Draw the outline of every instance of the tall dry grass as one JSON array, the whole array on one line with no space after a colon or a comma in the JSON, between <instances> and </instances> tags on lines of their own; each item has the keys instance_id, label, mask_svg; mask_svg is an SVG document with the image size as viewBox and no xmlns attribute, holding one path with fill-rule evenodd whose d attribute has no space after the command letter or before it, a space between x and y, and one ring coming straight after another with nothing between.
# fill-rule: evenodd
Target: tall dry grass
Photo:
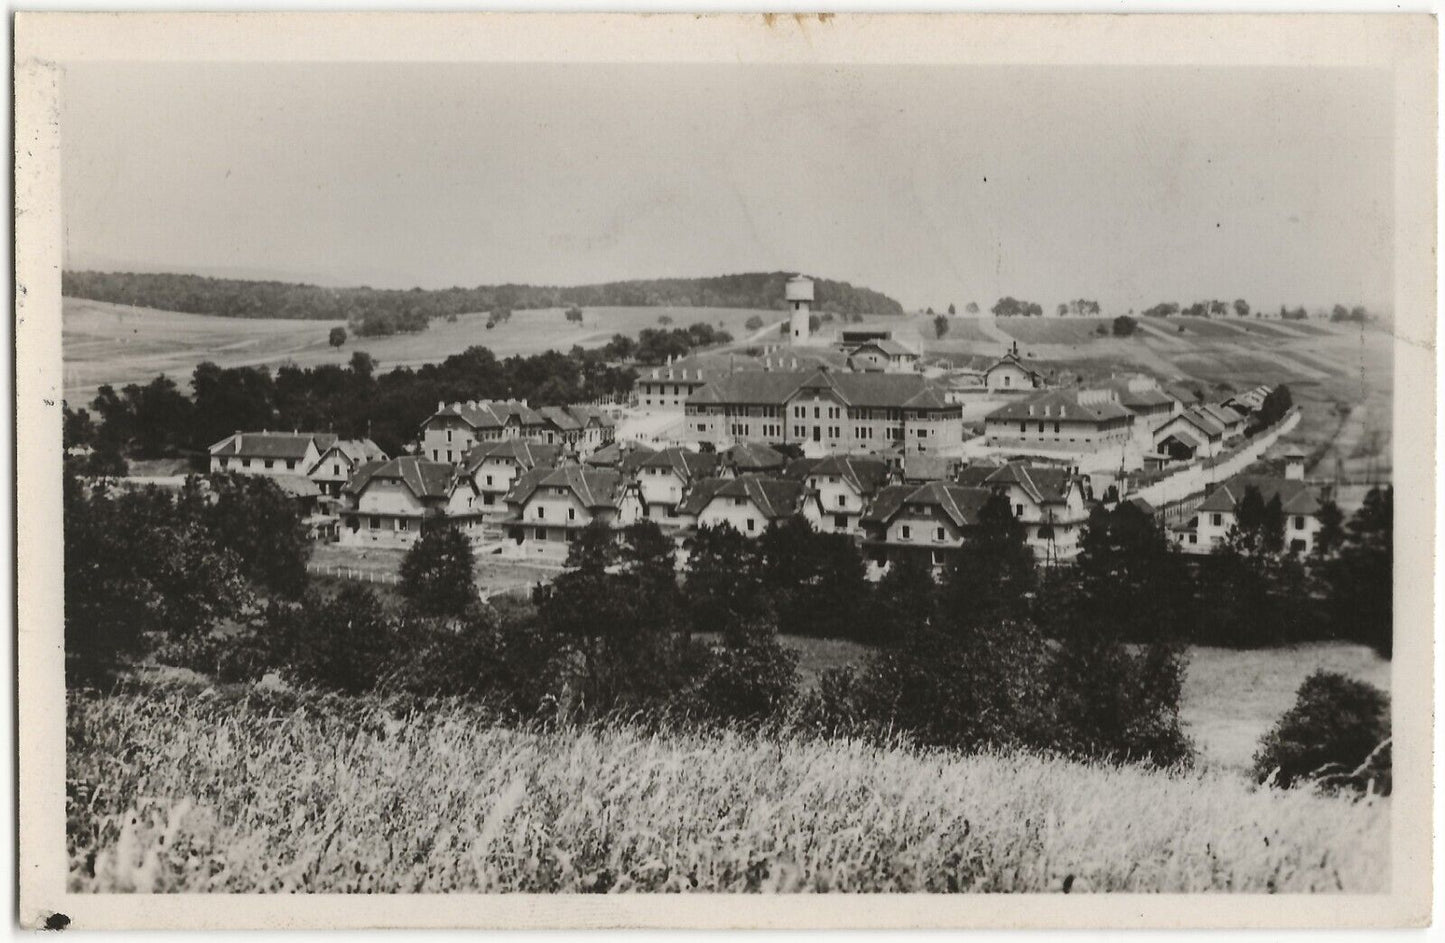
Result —
<instances>
[{"instance_id":1,"label":"tall dry grass","mask_svg":"<svg viewBox=\"0 0 1445 943\"><path fill-rule=\"evenodd\" d=\"M1081 764L1025 755L959 756L851 741L619 730L518 731L491 726L476 709L451 705L400 715L384 706L321 700L278 709L179 692L73 696L70 706L69 831L72 888L95 891L279 892L608 891L1373 891L1388 883L1388 799L1353 800L1254 788L1241 778L1221 773L1167 773Z\"/></svg>"}]
</instances>

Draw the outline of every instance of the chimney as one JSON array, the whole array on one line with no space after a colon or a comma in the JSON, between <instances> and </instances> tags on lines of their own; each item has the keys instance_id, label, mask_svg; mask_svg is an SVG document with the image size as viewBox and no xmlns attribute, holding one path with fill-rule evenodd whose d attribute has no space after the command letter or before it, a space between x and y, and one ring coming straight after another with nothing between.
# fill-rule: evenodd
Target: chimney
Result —
<instances>
[{"instance_id":1,"label":"chimney","mask_svg":"<svg viewBox=\"0 0 1445 943\"><path fill-rule=\"evenodd\" d=\"M1304 463L1305 459L1303 454L1297 451L1292 451L1285 456L1285 476L1286 480L1295 480L1302 481L1304 478Z\"/></svg>"}]
</instances>

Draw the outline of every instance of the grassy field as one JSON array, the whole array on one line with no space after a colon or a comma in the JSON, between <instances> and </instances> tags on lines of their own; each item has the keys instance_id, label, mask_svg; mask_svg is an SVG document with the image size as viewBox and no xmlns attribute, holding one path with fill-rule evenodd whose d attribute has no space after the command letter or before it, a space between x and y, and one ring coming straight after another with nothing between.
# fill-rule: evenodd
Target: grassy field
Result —
<instances>
[{"instance_id":1,"label":"grassy field","mask_svg":"<svg viewBox=\"0 0 1445 943\"><path fill-rule=\"evenodd\" d=\"M634 336L643 328L660 326L659 317L672 317L674 328L705 322L724 329L740 340L750 334L743 324L756 314L769 324L782 323L783 312L739 309L646 307L586 309L581 325L567 321L561 309L518 310L509 321L488 331L486 314L460 315L455 322L436 320L421 334L371 338L352 337L339 349L328 345L329 331L343 322L228 318L186 314L68 298L61 304L65 396L74 403L89 403L99 385L144 382L163 371L184 386L197 363L210 359L224 367L294 363L303 366L347 362L354 350L367 350L384 369L439 361L472 345L485 345L501 356L603 346L616 332Z\"/></svg>"},{"instance_id":2,"label":"grassy field","mask_svg":"<svg viewBox=\"0 0 1445 943\"><path fill-rule=\"evenodd\" d=\"M406 551L399 548L346 546L339 544L315 544L310 563L324 573L336 569L355 574L369 575L390 579L397 576ZM539 581L552 579L558 572L557 568L501 559L489 554L477 554L474 571L477 590L486 595L508 591L527 590Z\"/></svg>"},{"instance_id":3,"label":"grassy field","mask_svg":"<svg viewBox=\"0 0 1445 943\"><path fill-rule=\"evenodd\" d=\"M1298 686L1315 670L1326 669L1364 680L1388 692L1390 688L1390 663L1364 646L1344 643L1319 643L1280 648L1240 650L1194 646L1190 647L1181 708L1182 719L1204 765L1239 771L1249 769L1260 738L1293 703ZM812 687L824 670L863 663L869 652L868 647L855 642L784 635L780 640L799 655L799 672L804 685Z\"/></svg>"},{"instance_id":4,"label":"grassy field","mask_svg":"<svg viewBox=\"0 0 1445 943\"><path fill-rule=\"evenodd\" d=\"M381 707L311 705L293 710L203 695L178 687L168 692L71 697L69 719L67 830L71 890L86 892L573 892L686 891L1169 892L1370 892L1389 886L1389 799L1352 800L1253 788L1239 777L1209 772L1170 774L1019 756L957 756L852 742L754 738L737 734L644 734L633 730L532 732L494 728L472 709L444 706L400 717Z\"/></svg>"}]
</instances>

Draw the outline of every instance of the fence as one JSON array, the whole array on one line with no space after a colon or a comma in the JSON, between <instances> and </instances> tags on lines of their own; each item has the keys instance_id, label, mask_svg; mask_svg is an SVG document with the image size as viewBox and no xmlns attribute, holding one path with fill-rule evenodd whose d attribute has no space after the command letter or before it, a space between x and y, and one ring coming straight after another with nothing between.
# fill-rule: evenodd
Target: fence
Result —
<instances>
[{"instance_id":1,"label":"fence","mask_svg":"<svg viewBox=\"0 0 1445 943\"><path fill-rule=\"evenodd\" d=\"M394 585L399 585L400 577L394 574L335 565L327 565L312 563L307 563L307 571L314 574L377 584Z\"/></svg>"},{"instance_id":2,"label":"fence","mask_svg":"<svg viewBox=\"0 0 1445 943\"><path fill-rule=\"evenodd\" d=\"M1137 489L1133 494L1141 497L1163 513L1167 519L1174 507L1185 505L1193 499L1202 499L1203 492L1211 485L1227 480L1257 461L1281 436L1290 431L1298 424L1300 415L1297 409L1292 409L1290 413L1272 427L1225 455L1183 468L1173 474Z\"/></svg>"}]
</instances>

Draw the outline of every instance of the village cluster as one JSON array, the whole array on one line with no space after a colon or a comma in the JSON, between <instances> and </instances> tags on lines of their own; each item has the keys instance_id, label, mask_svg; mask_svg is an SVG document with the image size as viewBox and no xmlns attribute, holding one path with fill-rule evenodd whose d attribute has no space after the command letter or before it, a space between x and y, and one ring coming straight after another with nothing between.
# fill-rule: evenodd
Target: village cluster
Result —
<instances>
[{"instance_id":1,"label":"village cluster","mask_svg":"<svg viewBox=\"0 0 1445 943\"><path fill-rule=\"evenodd\" d=\"M1247 488L1282 502L1288 551L1308 554L1319 526L1320 495L1303 478L1303 456L1289 454L1282 475L1241 475L1292 423L1293 415L1262 428L1254 422L1272 389L1265 385L1209 401L1196 390L1137 375L1070 384L1036 367L1015 343L983 369L931 365L885 326L846 324L828 338L812 328L813 284L801 276L787 283L789 343L756 354L698 355L641 371L629 405L530 406L526 401L443 402L420 426L412 453L389 457L369 440L344 440L327 433L240 431L210 447L210 471L270 475L301 502L316 538L353 545L408 546L425 529L444 521L465 532L482 552L559 563L581 529L596 521L616 527L651 519L676 541L682 561L696 529L725 523L753 537L785 518L801 517L816 529L860 540L874 575L902 554L921 554L938 567L967 540L985 501L1004 493L1040 562L1065 562L1077 553L1081 530L1095 502L1132 501L1163 519L1181 550L1204 553L1225 540Z\"/></svg>"}]
</instances>

